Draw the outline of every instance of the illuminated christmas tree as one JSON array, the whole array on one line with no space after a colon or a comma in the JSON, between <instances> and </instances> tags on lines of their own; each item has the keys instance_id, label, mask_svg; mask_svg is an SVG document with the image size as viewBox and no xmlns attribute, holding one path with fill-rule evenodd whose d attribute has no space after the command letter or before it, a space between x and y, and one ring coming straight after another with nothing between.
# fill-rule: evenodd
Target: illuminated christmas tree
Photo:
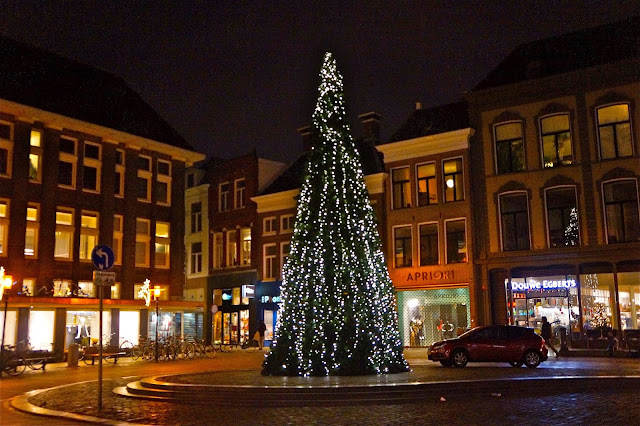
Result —
<instances>
[{"instance_id":1,"label":"illuminated christmas tree","mask_svg":"<svg viewBox=\"0 0 640 426\"><path fill-rule=\"evenodd\" d=\"M599 328L609 326L609 318L607 314L607 310L605 305L601 303L596 303L592 309L591 322L595 328Z\"/></svg>"},{"instance_id":2,"label":"illuminated christmas tree","mask_svg":"<svg viewBox=\"0 0 640 426\"><path fill-rule=\"evenodd\" d=\"M402 352L402 344L399 336L393 286L387 271L373 210L370 204L358 153L351 137L346 115L342 80L332 54L326 53L320 75L319 95L312 119L313 142L299 199L289 258L283 270L283 280L281 289L282 307L276 326L273 345L263 364L263 375L345 375L405 372L409 369Z\"/></svg>"},{"instance_id":3,"label":"illuminated christmas tree","mask_svg":"<svg viewBox=\"0 0 640 426\"><path fill-rule=\"evenodd\" d=\"M565 245L569 246L573 246L578 245L579 241L579 231L577 210L574 206L570 212L570 216L569 223L564 232L565 240Z\"/></svg>"}]
</instances>

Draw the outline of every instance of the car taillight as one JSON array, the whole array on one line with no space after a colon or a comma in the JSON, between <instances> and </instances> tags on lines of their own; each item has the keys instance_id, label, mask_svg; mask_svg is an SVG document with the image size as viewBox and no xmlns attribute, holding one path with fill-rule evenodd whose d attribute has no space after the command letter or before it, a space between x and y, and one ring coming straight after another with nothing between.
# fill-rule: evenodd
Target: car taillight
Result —
<instances>
[{"instance_id":1,"label":"car taillight","mask_svg":"<svg viewBox=\"0 0 640 426\"><path fill-rule=\"evenodd\" d=\"M541 339L541 345L540 349L544 349L545 347L545 340L543 339Z\"/></svg>"}]
</instances>

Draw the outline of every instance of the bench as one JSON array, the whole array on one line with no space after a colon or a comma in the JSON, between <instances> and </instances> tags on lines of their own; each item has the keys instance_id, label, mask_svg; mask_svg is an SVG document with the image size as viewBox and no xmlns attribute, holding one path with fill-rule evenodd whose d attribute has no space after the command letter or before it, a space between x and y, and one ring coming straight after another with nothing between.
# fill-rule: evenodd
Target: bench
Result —
<instances>
[{"instance_id":1,"label":"bench","mask_svg":"<svg viewBox=\"0 0 640 426\"><path fill-rule=\"evenodd\" d=\"M31 351L26 354L23 360L24 363L28 365L31 369L35 370L40 369L45 370L47 363L51 363L59 361L59 356L55 352L47 351Z\"/></svg>"},{"instance_id":2,"label":"bench","mask_svg":"<svg viewBox=\"0 0 640 426\"><path fill-rule=\"evenodd\" d=\"M103 349L102 358L107 361L113 360L114 364L116 364L119 358L129 356L128 352L120 351L120 347L114 346L110 346ZM95 365L95 361L100 358L99 350L95 347L86 347L84 350L83 360L84 359L86 364L88 359L92 360L91 361L91 365Z\"/></svg>"}]
</instances>

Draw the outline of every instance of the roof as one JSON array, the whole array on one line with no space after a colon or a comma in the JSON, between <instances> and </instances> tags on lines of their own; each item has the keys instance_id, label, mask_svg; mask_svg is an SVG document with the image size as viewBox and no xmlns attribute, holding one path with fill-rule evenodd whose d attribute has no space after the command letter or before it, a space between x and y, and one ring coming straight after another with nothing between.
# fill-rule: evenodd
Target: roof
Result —
<instances>
[{"instance_id":1,"label":"roof","mask_svg":"<svg viewBox=\"0 0 640 426\"><path fill-rule=\"evenodd\" d=\"M308 158L309 151L306 151L281 173L260 195L271 194L301 188ZM377 173L384 172L384 164L380 153L376 150L374 140L370 138L357 138L354 142L359 153L364 175L368 175Z\"/></svg>"},{"instance_id":2,"label":"roof","mask_svg":"<svg viewBox=\"0 0 640 426\"><path fill-rule=\"evenodd\" d=\"M407 120L390 138L387 143L414 139L420 137L443 133L455 130L463 129L469 127L469 121L467 105L464 101L448 104L425 109L418 109L413 112Z\"/></svg>"},{"instance_id":3,"label":"roof","mask_svg":"<svg viewBox=\"0 0 640 426\"><path fill-rule=\"evenodd\" d=\"M14 102L117 130L192 151L192 147L136 93L120 78L107 72L32 46L0 36L0 98Z\"/></svg>"},{"instance_id":4,"label":"roof","mask_svg":"<svg viewBox=\"0 0 640 426\"><path fill-rule=\"evenodd\" d=\"M480 90L540 78L561 74L596 66L635 58L640 56L640 15L625 20L585 29L562 35L520 45L504 60L482 81L472 90Z\"/></svg>"}]
</instances>

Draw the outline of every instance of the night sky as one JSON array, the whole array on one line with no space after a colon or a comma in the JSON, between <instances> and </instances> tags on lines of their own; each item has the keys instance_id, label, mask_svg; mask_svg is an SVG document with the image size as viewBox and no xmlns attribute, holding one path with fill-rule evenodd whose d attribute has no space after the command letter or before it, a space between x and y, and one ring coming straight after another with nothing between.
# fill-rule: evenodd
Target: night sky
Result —
<instances>
[{"instance_id":1,"label":"night sky","mask_svg":"<svg viewBox=\"0 0 640 426\"><path fill-rule=\"evenodd\" d=\"M400 1L258 1L248 2L213 0L207 1L15 1L0 0L0 33L108 71L123 78L136 91L200 152L227 158L249 153L255 146L260 156L289 163L301 153L301 139L296 129L310 123L317 92L318 76L324 50L334 52L345 81L346 101L355 137L361 135L357 114L375 110L383 115L382 136L385 140L407 119L418 100L426 107L457 101L463 92L472 88L518 44L640 14L640 1Z\"/></svg>"}]
</instances>

